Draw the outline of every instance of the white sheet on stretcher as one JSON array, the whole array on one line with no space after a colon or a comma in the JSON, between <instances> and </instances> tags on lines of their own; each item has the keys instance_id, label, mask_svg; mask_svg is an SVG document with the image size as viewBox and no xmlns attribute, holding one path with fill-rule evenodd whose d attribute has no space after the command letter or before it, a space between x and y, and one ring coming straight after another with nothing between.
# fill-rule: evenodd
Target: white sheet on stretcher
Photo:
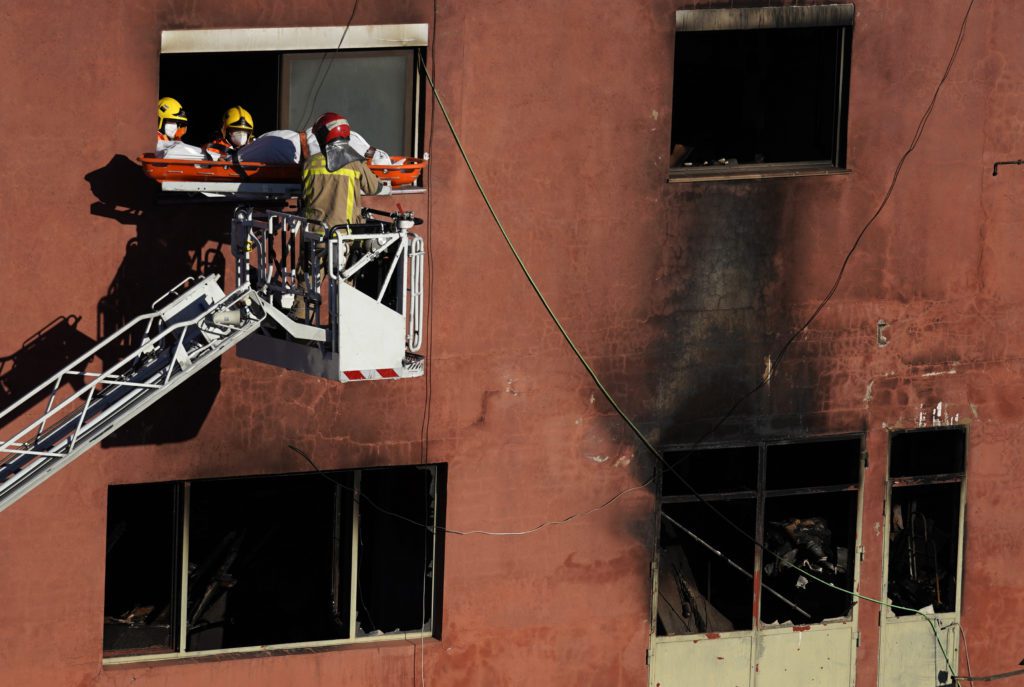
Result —
<instances>
[{"instance_id":1,"label":"white sheet on stretcher","mask_svg":"<svg viewBox=\"0 0 1024 687\"><path fill-rule=\"evenodd\" d=\"M181 141L164 141L158 140L156 147L156 156L160 158L203 160L205 156L201 148L187 144Z\"/></svg>"}]
</instances>

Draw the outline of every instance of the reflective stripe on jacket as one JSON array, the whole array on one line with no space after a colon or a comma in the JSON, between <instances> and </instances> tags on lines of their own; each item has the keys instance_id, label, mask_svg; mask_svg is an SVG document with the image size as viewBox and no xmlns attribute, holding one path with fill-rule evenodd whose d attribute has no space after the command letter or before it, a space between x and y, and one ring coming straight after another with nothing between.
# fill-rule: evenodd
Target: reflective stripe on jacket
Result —
<instances>
[{"instance_id":1,"label":"reflective stripe on jacket","mask_svg":"<svg viewBox=\"0 0 1024 687\"><path fill-rule=\"evenodd\" d=\"M341 224L362 222L361 212L362 208L361 198L363 194L372 195L378 193L380 187L378 179L362 160L353 161L334 171L330 171L327 167L325 157L321 152L304 161L302 173L303 191L303 210L305 217L323 222L329 227Z\"/></svg>"}]
</instances>

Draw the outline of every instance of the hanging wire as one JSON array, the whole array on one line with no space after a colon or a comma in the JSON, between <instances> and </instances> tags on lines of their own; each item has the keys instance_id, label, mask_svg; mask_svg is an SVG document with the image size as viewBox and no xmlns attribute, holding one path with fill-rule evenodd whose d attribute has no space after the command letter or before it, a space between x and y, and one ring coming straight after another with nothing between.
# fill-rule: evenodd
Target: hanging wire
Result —
<instances>
[{"instance_id":1,"label":"hanging wire","mask_svg":"<svg viewBox=\"0 0 1024 687\"><path fill-rule=\"evenodd\" d=\"M303 128L299 131L307 129L312 123L308 121L312 116L316 100L334 63L333 59L329 64L321 77L320 72L329 54L339 52L350 28L359 4L359 0L355 0L349 17L346 23L336 48L330 52L324 52L314 74L313 83L320 82L316 85L315 91L311 90L312 94L303 110L303 115L299 121L295 123Z\"/></svg>"}]
</instances>

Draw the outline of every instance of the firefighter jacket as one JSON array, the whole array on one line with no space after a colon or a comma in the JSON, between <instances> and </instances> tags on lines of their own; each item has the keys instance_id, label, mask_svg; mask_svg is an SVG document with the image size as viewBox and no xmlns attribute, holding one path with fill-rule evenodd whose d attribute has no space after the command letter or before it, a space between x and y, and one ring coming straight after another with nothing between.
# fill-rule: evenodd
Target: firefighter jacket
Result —
<instances>
[{"instance_id":1,"label":"firefighter jacket","mask_svg":"<svg viewBox=\"0 0 1024 687\"><path fill-rule=\"evenodd\" d=\"M304 162L302 172L304 214L306 218L324 222L329 228L336 225L361 222L362 195L376 195L380 189L380 181L363 160L356 159L332 171L328 167L324 153L317 153Z\"/></svg>"}]
</instances>

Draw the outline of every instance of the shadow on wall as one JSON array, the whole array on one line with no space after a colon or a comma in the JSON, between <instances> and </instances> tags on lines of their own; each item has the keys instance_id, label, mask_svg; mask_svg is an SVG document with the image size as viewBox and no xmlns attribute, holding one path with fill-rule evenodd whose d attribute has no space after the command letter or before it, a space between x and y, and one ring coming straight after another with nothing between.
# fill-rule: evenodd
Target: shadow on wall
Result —
<instances>
[{"instance_id":1,"label":"shadow on wall","mask_svg":"<svg viewBox=\"0 0 1024 687\"><path fill-rule=\"evenodd\" d=\"M7 408L28 394L52 373L70 364L88 352L97 342L77 329L81 316L67 315L55 318L26 340L19 350L9 355L0 356L0 411ZM26 399L0 420L0 427L8 425L51 393L54 389L46 388ZM84 384L83 377L67 377L68 384L77 392Z\"/></svg>"},{"instance_id":2,"label":"shadow on wall","mask_svg":"<svg viewBox=\"0 0 1024 687\"><path fill-rule=\"evenodd\" d=\"M97 200L91 207L91 214L137 227L136 235L126 244L124 257L104 296L97 305L98 341L111 336L134 317L151 311L156 300L187 277L212 274L224 275L226 264L220 248L228 241L232 206L228 204L157 204L157 187L131 159L117 154L103 167L84 176ZM220 389L220 362L216 360L104 441L103 446L131 445L185 441L197 435ZM125 339L104 356L103 365L108 368L141 343Z\"/></svg>"}]
</instances>

